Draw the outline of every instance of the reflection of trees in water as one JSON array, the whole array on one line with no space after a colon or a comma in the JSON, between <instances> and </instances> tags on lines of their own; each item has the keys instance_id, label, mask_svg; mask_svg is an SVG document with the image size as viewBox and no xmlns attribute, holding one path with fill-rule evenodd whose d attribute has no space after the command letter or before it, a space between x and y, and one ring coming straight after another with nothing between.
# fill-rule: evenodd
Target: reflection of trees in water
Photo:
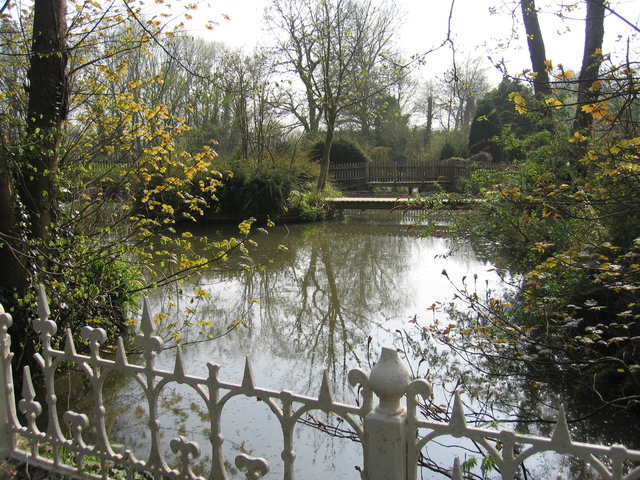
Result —
<instances>
[{"instance_id":1,"label":"reflection of trees in water","mask_svg":"<svg viewBox=\"0 0 640 480\"><path fill-rule=\"evenodd\" d=\"M298 378L303 374L315 377L319 368L328 368L336 385L344 383L348 369L354 366L352 361L366 350L371 327L396 316L396 305L404 303L410 281L402 275L409 265L413 240L396 236L379 236L384 230L329 224L302 227L286 239L274 232L260 241L260 250L273 251L280 242L286 244L289 250L275 256L261 268L236 273L202 272L199 287L207 290L211 298L197 306L198 318L212 320L215 325L209 332L214 335L224 333L226 326L240 316L245 326L214 347L223 351L246 351L248 343L254 342L261 350L268 348L273 357L293 360L298 366ZM390 232L403 233L403 227L396 225ZM162 303L156 296L153 303ZM304 356L306 361L295 361ZM270 258L267 252L262 259Z\"/></svg>"},{"instance_id":2,"label":"reflection of trees in water","mask_svg":"<svg viewBox=\"0 0 640 480\"><path fill-rule=\"evenodd\" d=\"M289 245L289 251L264 270L247 273L252 278L246 285L252 284L259 290L245 293L260 298L261 325L275 354L280 357L297 358L302 354L307 357L305 362L308 369L320 366L329 370L335 382L342 382L349 367L347 362L365 348L370 329L371 322L379 322L393 315L391 307L402 299L402 291L394 287L393 271L402 270L402 264L408 257L406 240L392 237L378 237L334 232L328 225L308 231Z\"/></svg>"},{"instance_id":3,"label":"reflection of trees in water","mask_svg":"<svg viewBox=\"0 0 640 480\"><path fill-rule=\"evenodd\" d=\"M190 306L198 312L193 319L213 320L214 324L208 331L215 336L225 332L226 326L238 317L243 317L245 327L222 339L185 348L183 352L189 375L207 375L201 368L208 361L223 364L222 375L228 381L239 382L241 377L229 378L227 365L238 362L238 357L248 353L257 358L264 352L275 377L283 374L293 380L295 385L278 385L273 388L293 388L299 393L316 395L321 377L318 370L329 369L338 398L351 391L346 380L347 371L355 366L353 360L366 351L371 327L397 315L397 304L405 303L406 289L410 282L401 272L407 270L414 246L413 240L391 236L383 237L358 233L358 228L336 231L329 225L302 228L287 240L270 234L269 241L274 244L286 243L289 250L278 255L262 269L238 272L202 272L199 284L179 286L186 295L196 287L206 290L211 297L205 301L192 301L178 290L154 291L150 302L155 306L166 303L169 297L180 306L168 314ZM198 421L204 408L192 409L192 395L182 390L164 392L160 404L162 416L162 430L168 438L181 434L184 428L192 438L206 438L206 432L200 431L206 423ZM135 399L143 396L132 381L131 386L114 396L114 429L144 455L145 439L126 426L143 423L147 418L146 410L135 407L125 411L115 409L121 404L136 404ZM165 351L158 361L163 369L172 369L173 363L171 351ZM262 387L271 380L263 377L256 380ZM243 423L241 414L236 424Z\"/></svg>"}]
</instances>

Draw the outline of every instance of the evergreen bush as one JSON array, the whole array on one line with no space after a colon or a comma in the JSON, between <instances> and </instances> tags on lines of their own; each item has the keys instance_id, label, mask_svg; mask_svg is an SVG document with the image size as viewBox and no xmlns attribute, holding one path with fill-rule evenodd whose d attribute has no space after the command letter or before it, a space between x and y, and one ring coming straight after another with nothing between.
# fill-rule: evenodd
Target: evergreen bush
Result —
<instances>
[{"instance_id":1,"label":"evergreen bush","mask_svg":"<svg viewBox=\"0 0 640 480\"><path fill-rule=\"evenodd\" d=\"M361 148L357 143L348 139L342 138L334 141L331 146L330 161L335 164L343 164L369 162L372 160L369 157ZM325 144L324 140L317 142L311 146L309 153L309 158L314 161L319 161L322 157L324 150Z\"/></svg>"}]
</instances>

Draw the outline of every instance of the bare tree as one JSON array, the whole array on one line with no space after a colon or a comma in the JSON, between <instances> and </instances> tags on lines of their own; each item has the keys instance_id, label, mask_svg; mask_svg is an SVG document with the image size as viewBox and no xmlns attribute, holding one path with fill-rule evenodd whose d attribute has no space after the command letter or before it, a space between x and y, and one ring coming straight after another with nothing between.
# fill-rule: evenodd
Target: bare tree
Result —
<instances>
[{"instance_id":1,"label":"bare tree","mask_svg":"<svg viewBox=\"0 0 640 480\"><path fill-rule=\"evenodd\" d=\"M331 147L337 122L344 111L374 96L408 73L406 68L393 61L392 38L396 31L397 10L394 6L386 4L375 5L370 1L359 3L352 0L319 1L309 0L302 2L290 0L274 0L268 19L275 32L281 36L281 47L284 53L283 61L302 83L307 101L308 124L304 123L297 109L290 112L300 118L308 132L318 132L321 114L326 132L318 188L323 189L327 182ZM379 82L369 82L371 75L377 75Z\"/></svg>"},{"instance_id":2,"label":"bare tree","mask_svg":"<svg viewBox=\"0 0 640 480\"><path fill-rule=\"evenodd\" d=\"M314 17L315 6L312 0L297 1L293 0L274 0L266 17L271 29L275 34L277 42L276 49L278 53L282 58L281 63L286 67L285 72L292 74L298 78L302 84L302 99L296 89L285 89L281 98L281 107L283 111L294 116L307 133L318 134L323 112L323 105L316 94L314 77L318 74L320 59L317 54L318 43L316 19Z\"/></svg>"},{"instance_id":3,"label":"bare tree","mask_svg":"<svg viewBox=\"0 0 640 480\"><path fill-rule=\"evenodd\" d=\"M483 58L467 58L464 62L454 63L452 67L446 71L436 88L436 105L439 112L434 115L439 115L441 127L448 131L453 130L460 130L467 133L475 110L475 103L477 98L481 98L489 89L489 84L486 73L482 64Z\"/></svg>"}]
</instances>

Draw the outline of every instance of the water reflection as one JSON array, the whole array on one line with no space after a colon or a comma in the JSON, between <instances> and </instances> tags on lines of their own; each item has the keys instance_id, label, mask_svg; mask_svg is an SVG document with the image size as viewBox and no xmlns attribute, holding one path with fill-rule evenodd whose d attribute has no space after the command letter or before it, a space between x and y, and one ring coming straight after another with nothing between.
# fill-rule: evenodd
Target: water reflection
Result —
<instances>
[{"instance_id":1,"label":"water reflection","mask_svg":"<svg viewBox=\"0 0 640 480\"><path fill-rule=\"evenodd\" d=\"M369 370L382 346L395 346L406 352L406 362L414 376L427 377L436 386L432 409L424 412L442 419L455 389L466 392L465 402L488 423L496 418L511 419L520 430L548 436L554 424L533 427L518 421L535 410L539 417L555 419L555 409L561 401L576 406L571 393L502 377L499 365L490 366L477 358L468 363L435 341L421 328L437 321L452 322L446 310L433 305L451 300L456 290L441 272L445 269L455 285L478 274L477 285L494 290L503 288L496 272L465 243L452 244L443 238L422 238L410 226L410 221L357 212L346 222L275 227L269 235L258 238L259 248L251 254L264 268L233 272L205 271L195 284L155 290L150 297L153 307L170 315L168 322L176 321L177 311L188 321L205 320L214 324L204 329L212 336L224 335L228 326L241 317L240 329L213 341L198 342L197 329L183 336L183 356L188 374L207 377L206 362L222 364L221 379L240 384L246 355L251 358L256 382L261 387L317 396L323 369L329 371L338 401L354 403L356 395L348 386L346 373L357 366ZM271 478L282 477L280 428L264 404L253 399L236 399L225 407L223 426L227 459L241 452L267 457L272 464ZM360 445L299 427L296 441L298 477L359 478L354 466L361 465ZM143 459L149 454L145 431L148 418L143 392L133 380L114 376L108 388L108 425L112 441L126 443ZM181 434L203 445L203 469L207 463L208 419L202 400L177 385L163 391L160 403L164 448L169 454L169 440ZM534 478L548 478L549 471L565 471L570 478L587 478L583 465L572 460L554 461L552 469L547 458L531 466ZM576 440L606 442L612 438L628 441L608 426L583 426L574 430ZM446 467L451 464L451 450L431 443L427 450ZM160 368L172 370L176 348L168 348L157 361ZM621 422L633 436L634 421ZM205 291L208 297L189 294L195 288ZM214 235L206 227L199 234ZM288 247L287 252L277 249L282 243ZM224 239L230 232L219 232Z\"/></svg>"},{"instance_id":2,"label":"water reflection","mask_svg":"<svg viewBox=\"0 0 640 480\"><path fill-rule=\"evenodd\" d=\"M356 394L348 386L346 375L354 367L370 368L382 346L403 346L400 333L414 328L411 319L431 319L430 305L453 296L451 287L441 273L444 268L454 277L477 274L493 283L498 281L490 266L477 257L470 246L460 246L452 256L447 241L441 238L422 238L405 222L385 223L357 213L350 221L277 227L258 240L259 248L251 255L266 268L237 272L204 271L195 285L180 285L181 291L162 289L152 292L151 305L172 314L187 307L198 312L192 317L214 322L207 332L214 336L223 334L229 324L242 317L241 329L216 340L191 344L182 350L189 375L207 376L206 362L222 364L221 378L240 384L245 356L250 356L257 384L265 388L292 390L302 394L317 395L323 369L329 371L338 401L355 402ZM271 476L278 478L280 446L278 425L256 407L255 400L230 404L225 410L223 427L230 459L240 450L266 456L274 463ZM297 469L299 478L329 474L334 478L356 478L355 466L361 463L360 446L347 440L334 439L307 429L299 429ZM178 434L184 434L206 445L207 432L203 422L203 408L189 393L177 389L163 393L163 426L167 440ZM141 407L122 412L120 407L141 394L133 386L122 388L111 399L115 414L111 424L113 440L137 444L141 457L145 455L143 433L127 427L145 423L146 411ZM160 368L173 369L174 349L163 352L159 359ZM187 293L195 287L205 291L210 298L192 303ZM418 368L419 357L407 360L414 373ZM182 339L186 343L195 339L192 333ZM279 244L287 245L288 251L278 252ZM170 301L177 307L167 308Z\"/></svg>"}]
</instances>

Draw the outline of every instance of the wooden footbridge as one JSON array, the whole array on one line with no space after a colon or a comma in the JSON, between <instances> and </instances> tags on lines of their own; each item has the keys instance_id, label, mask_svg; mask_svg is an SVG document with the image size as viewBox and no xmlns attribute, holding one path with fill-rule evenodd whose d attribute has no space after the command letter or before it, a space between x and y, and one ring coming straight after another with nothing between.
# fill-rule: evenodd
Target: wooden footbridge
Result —
<instances>
[{"instance_id":1,"label":"wooden footbridge","mask_svg":"<svg viewBox=\"0 0 640 480\"><path fill-rule=\"evenodd\" d=\"M471 162L462 160L446 160L434 162L368 162L345 164L331 164L329 172L337 184L344 188L370 188L376 186L420 188L432 184L438 184L448 190L453 190L467 173ZM491 166L484 166L484 168L496 168Z\"/></svg>"}]
</instances>

